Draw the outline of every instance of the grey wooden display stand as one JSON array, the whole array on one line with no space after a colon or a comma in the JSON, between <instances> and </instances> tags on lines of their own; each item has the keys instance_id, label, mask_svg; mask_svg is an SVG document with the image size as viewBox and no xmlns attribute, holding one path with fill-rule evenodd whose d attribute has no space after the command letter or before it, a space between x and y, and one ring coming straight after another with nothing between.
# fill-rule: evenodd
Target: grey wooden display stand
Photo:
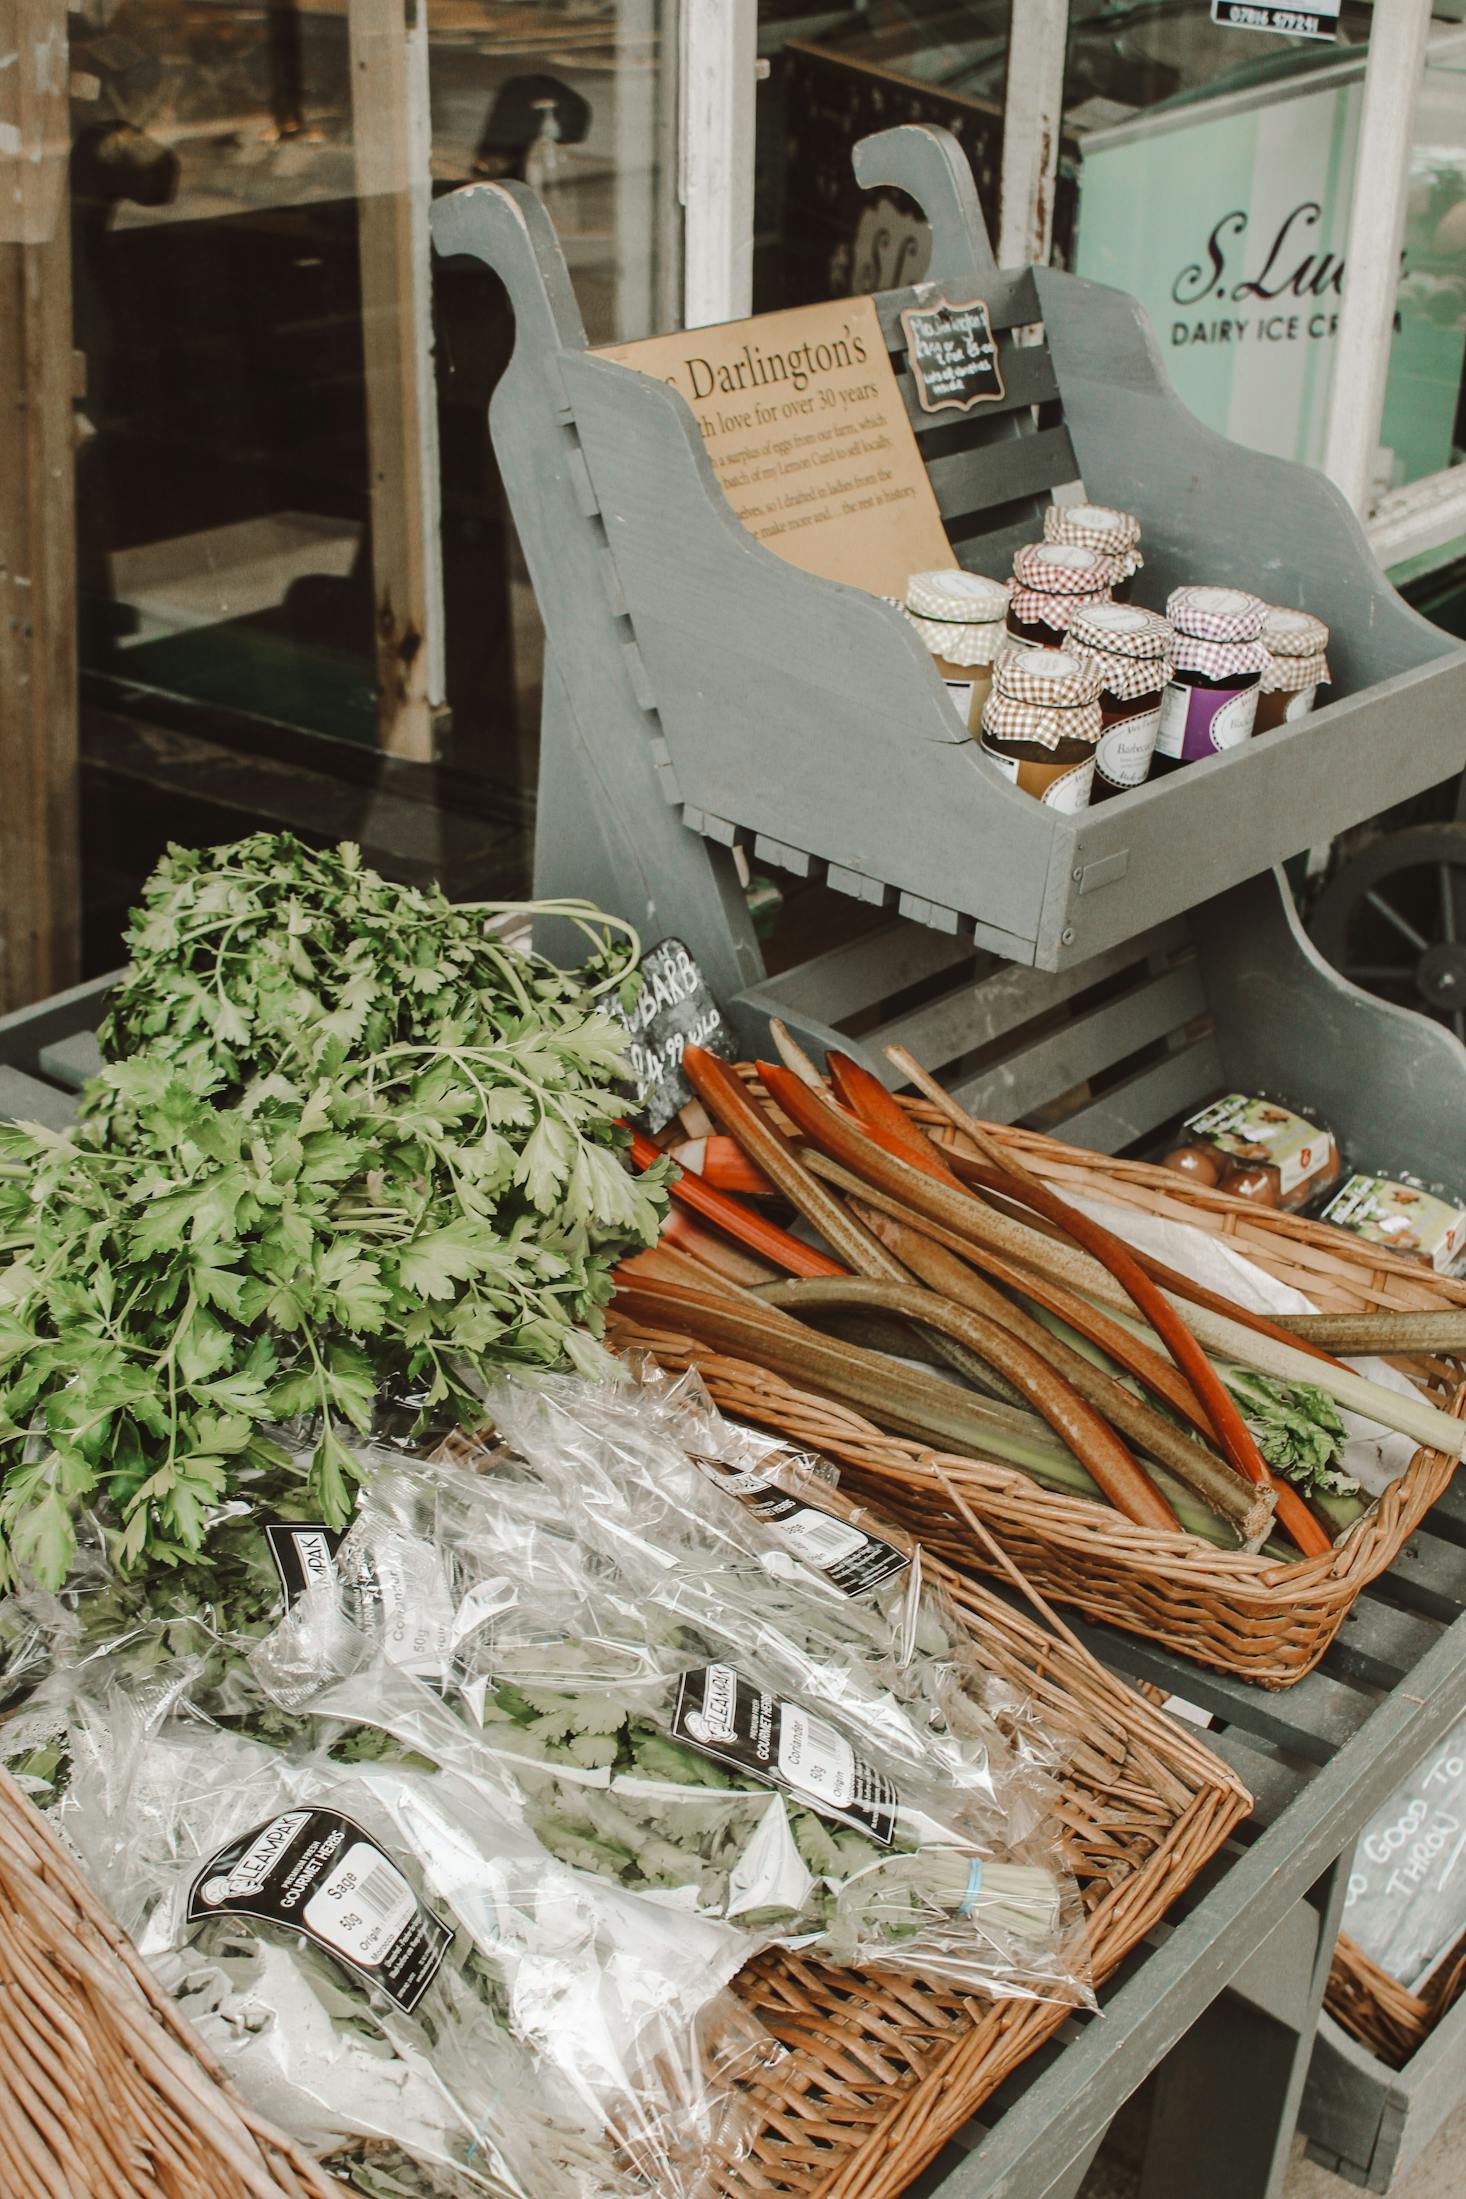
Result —
<instances>
[{"instance_id":1,"label":"grey wooden display stand","mask_svg":"<svg viewBox=\"0 0 1466 2199\"><path fill-rule=\"evenodd\" d=\"M548 635L536 859L537 891L590 894L655 938L674 932L694 950L746 1044L763 1047L773 1012L817 1045L857 1029L854 1049L884 1071L881 1041L897 1036L987 1114L1015 1120L1074 1094L1047 1122L1077 1142L1114 1149L1225 1083L1312 1101L1357 1151L1388 1121L1391 1166L1449 1178L1466 1055L1451 1036L1344 986L1307 944L1271 867L1466 764L1466 652L1406 607L1380 576L1356 519L1321 474L1245 451L1199 426L1169 388L1144 316L1129 296L1048 269L996 270L965 161L945 132L903 127L856 149L861 182L902 187L923 205L933 229L931 280L955 298L984 296L1001 339L1006 399L961 418L922 414L911 398L899 314L930 287L875 299L955 553L966 567L1004 575L1054 487L1082 478L1087 494L1141 515L1146 563L1136 594L1158 604L1179 579L1235 582L1328 620L1337 698L1307 721L1076 816L1050 811L1013 788L967 738L921 643L893 605L791 568L742 529L716 483L692 412L670 387L591 354L545 210L523 186L469 186L437 202L431 219L437 251L479 259L506 283L516 317L516 351L491 403L491 429ZM766 972L732 858L739 842L758 860L826 881L889 914L874 933L772 979ZM1307 1059L1297 1095L1279 1090L1279 1064Z\"/></svg>"},{"instance_id":2,"label":"grey wooden display stand","mask_svg":"<svg viewBox=\"0 0 1466 2199\"><path fill-rule=\"evenodd\" d=\"M1369 2184L1405 2145L1402 2117L1416 2113L1415 2139L1428 2135L1466 2090L1466 2002L1399 2079L1371 2064L1325 2023L1318 2050L1313 2045L1353 1840L1401 1779L1458 1720L1466 1703L1466 1488L1458 1486L1435 1507L1387 1576L1364 1593L1315 1674L1276 1695L1190 1666L1132 1636L1081 1628L1103 1661L1132 1678L1151 1681L1227 1721L1207 1742L1232 1763L1258 1800L1254 1817L1101 1994L1102 2018L1077 2018L1017 2071L912 2191L947 2199L1072 2199L1116 2109L1154 2072L1156 2091L1141 2199L1277 2199L1311 2053L1316 2055L1305 2126L1343 2171ZM0 1021L0 1114L67 1123L78 1087L99 1063L94 1030L112 979L104 978ZM1420 2071L1439 2089L1422 2098Z\"/></svg>"},{"instance_id":3,"label":"grey wooden display stand","mask_svg":"<svg viewBox=\"0 0 1466 2199\"><path fill-rule=\"evenodd\" d=\"M1310 2158L1351 2183L1384 2194L1426 2149L1466 2091L1466 2000L1459 2001L1400 2072L1388 2069L1326 2014L1321 2019L1310 2067L1301 2116Z\"/></svg>"}]
</instances>

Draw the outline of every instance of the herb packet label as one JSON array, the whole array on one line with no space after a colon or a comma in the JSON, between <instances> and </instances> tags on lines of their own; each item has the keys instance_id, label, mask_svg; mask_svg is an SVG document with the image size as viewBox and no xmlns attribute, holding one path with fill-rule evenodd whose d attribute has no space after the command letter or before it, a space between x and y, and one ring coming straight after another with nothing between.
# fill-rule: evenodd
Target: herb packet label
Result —
<instances>
[{"instance_id":1,"label":"herb packet label","mask_svg":"<svg viewBox=\"0 0 1466 2199\"><path fill-rule=\"evenodd\" d=\"M748 1507L775 1530L799 1557L822 1573L846 1596L853 1598L870 1593L908 1568L910 1559L887 1542L839 1518L801 1502L774 1488L763 1499L753 1498Z\"/></svg>"},{"instance_id":2,"label":"herb packet label","mask_svg":"<svg viewBox=\"0 0 1466 2199\"><path fill-rule=\"evenodd\" d=\"M387 1661L402 1670L429 1677L440 1674L454 1639L456 1606L442 1560L432 1544L384 1527L367 1534L360 1526L345 1539L337 1560L348 1611L361 1631L380 1644Z\"/></svg>"},{"instance_id":3,"label":"herb packet label","mask_svg":"<svg viewBox=\"0 0 1466 2199\"><path fill-rule=\"evenodd\" d=\"M452 1941L452 1930L421 1902L406 1878L376 1841L351 1819L330 1809L314 1808L281 1813L220 1848L193 1879L185 1911L191 1922L222 1914L242 1915L298 1931L379 1989L407 2013L415 2009L438 1970Z\"/></svg>"},{"instance_id":4,"label":"herb packet label","mask_svg":"<svg viewBox=\"0 0 1466 2199\"><path fill-rule=\"evenodd\" d=\"M266 1542L279 1575L288 1608L312 1586L335 1588L337 1578L335 1558L344 1535L320 1523L273 1521L264 1526Z\"/></svg>"},{"instance_id":5,"label":"herb packet label","mask_svg":"<svg viewBox=\"0 0 1466 2199\"><path fill-rule=\"evenodd\" d=\"M726 1665L711 1665L683 1675L673 1722L674 1736L707 1757L751 1772L791 1793L823 1815L837 1817L888 1847L894 1838L899 1796L892 1782L856 1754L848 1740L834 1727L801 1707L767 1694Z\"/></svg>"}]
</instances>

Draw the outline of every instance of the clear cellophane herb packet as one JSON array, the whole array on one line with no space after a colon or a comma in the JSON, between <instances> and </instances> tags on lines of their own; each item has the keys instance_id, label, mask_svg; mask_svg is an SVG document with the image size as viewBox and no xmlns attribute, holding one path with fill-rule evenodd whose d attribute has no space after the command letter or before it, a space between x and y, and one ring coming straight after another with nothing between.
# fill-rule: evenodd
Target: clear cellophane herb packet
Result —
<instances>
[{"instance_id":1,"label":"clear cellophane herb packet","mask_svg":"<svg viewBox=\"0 0 1466 2199\"><path fill-rule=\"evenodd\" d=\"M468 1780L394 1744L381 1728L339 1728L330 1750L310 1745L322 1729L300 1726L296 1747L283 1750L214 1724L189 1697L203 1670L177 1659L152 1683L107 1658L74 1675L67 1704L54 1674L47 1706L67 1775L50 1790L56 1827L161 1978L248 2096L368 2191L438 2192L506 2199L702 2199L752 2133L744 2084L780 2051L724 1986L747 1952L740 1934L714 1918L666 1913L556 1859L536 1840L517 1790L484 1759Z\"/></svg>"},{"instance_id":2,"label":"clear cellophane herb packet","mask_svg":"<svg viewBox=\"0 0 1466 2199\"><path fill-rule=\"evenodd\" d=\"M397 1741L469 1776L486 1755L511 1771L538 1839L569 1864L660 1903L737 1922L750 1953L777 1940L832 1961L918 1970L975 1991L1084 1999L1084 1930L1046 1780L1005 1742L982 1698L957 1619L908 1581L885 1612L841 1593L679 1449L652 1394L556 1383L552 1419L569 1403L587 1445L602 1440L597 1415L611 1413L615 1443L627 1441L626 1415L654 1448L646 1470L691 1473L688 1501L643 1517L632 1478L614 1495L595 1483L563 1426L545 1440L528 1425L544 1399L527 1400L513 1437L535 1453L476 1476L458 1466L406 1467L376 1476L338 1553L336 1585L311 1590L254 1660L261 1682L283 1701L343 1720L387 1722Z\"/></svg>"}]
</instances>

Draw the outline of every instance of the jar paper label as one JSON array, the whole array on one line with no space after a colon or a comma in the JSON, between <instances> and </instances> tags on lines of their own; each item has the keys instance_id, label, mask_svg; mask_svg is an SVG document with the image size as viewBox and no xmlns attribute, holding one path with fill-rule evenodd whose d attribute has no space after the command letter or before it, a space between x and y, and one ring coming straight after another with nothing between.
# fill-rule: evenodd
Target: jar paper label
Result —
<instances>
[{"instance_id":1,"label":"jar paper label","mask_svg":"<svg viewBox=\"0 0 1466 2199\"><path fill-rule=\"evenodd\" d=\"M711 1665L683 1675L673 1725L675 1737L704 1755L752 1772L771 1785L782 1787L823 1815L840 1819L888 1847L893 1841L899 1798L893 1784L857 1754L838 1729L797 1705L769 1695L725 1665Z\"/></svg>"},{"instance_id":2,"label":"jar paper label","mask_svg":"<svg viewBox=\"0 0 1466 2199\"><path fill-rule=\"evenodd\" d=\"M1161 705L1158 701L1154 708L1116 721L1102 732L1097 748L1095 761L1097 773L1110 785L1129 788L1145 782L1157 746L1161 715Z\"/></svg>"},{"instance_id":3,"label":"jar paper label","mask_svg":"<svg viewBox=\"0 0 1466 2199\"><path fill-rule=\"evenodd\" d=\"M381 1846L352 1820L329 1808L283 1812L222 1847L200 1870L189 1889L185 1913L194 1923L219 1914L243 1915L301 1932L408 2012L415 2008L438 1970L452 1940L452 1930L420 1901L410 1884Z\"/></svg>"},{"instance_id":4,"label":"jar paper label","mask_svg":"<svg viewBox=\"0 0 1466 2199\"><path fill-rule=\"evenodd\" d=\"M1207 735L1212 751L1219 753L1244 743L1251 737L1256 715L1258 691L1255 685L1249 689L1221 698L1219 705L1211 715Z\"/></svg>"},{"instance_id":5,"label":"jar paper label","mask_svg":"<svg viewBox=\"0 0 1466 2199\"><path fill-rule=\"evenodd\" d=\"M1076 812L1086 807L1090 802L1095 772L1095 760L1090 758L1050 779L1042 790L1041 799L1044 805L1065 812Z\"/></svg>"}]
</instances>

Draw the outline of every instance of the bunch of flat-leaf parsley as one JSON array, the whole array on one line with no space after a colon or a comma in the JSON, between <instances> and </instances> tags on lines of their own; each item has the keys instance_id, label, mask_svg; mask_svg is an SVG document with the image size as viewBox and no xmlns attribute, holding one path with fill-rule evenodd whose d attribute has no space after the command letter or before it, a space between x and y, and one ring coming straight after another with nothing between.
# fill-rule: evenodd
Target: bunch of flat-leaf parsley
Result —
<instances>
[{"instance_id":1,"label":"bunch of flat-leaf parsley","mask_svg":"<svg viewBox=\"0 0 1466 2199\"><path fill-rule=\"evenodd\" d=\"M150 882L130 940L134 960L101 1033L108 1064L89 1089L79 1127L64 1136L25 1124L0 1129L0 1588L24 1570L53 1586L67 1570L77 1512L96 1505L115 1524L118 1562L176 1561L201 1547L210 1515L246 1466L281 1465L271 1426L304 1418L313 1424L312 1496L332 1525L346 1517L354 1462L344 1431L369 1429L382 1396L415 1399L425 1419L475 1417L478 1387L495 1366L588 1364L617 1259L655 1238L663 1192L621 1164L625 1029L597 1003L635 981L635 936L583 904L557 910L591 934L596 958L579 974L512 950L486 930L486 913L378 878L349 846L323 854L263 834L224 850L171 851Z\"/></svg>"}]
</instances>

